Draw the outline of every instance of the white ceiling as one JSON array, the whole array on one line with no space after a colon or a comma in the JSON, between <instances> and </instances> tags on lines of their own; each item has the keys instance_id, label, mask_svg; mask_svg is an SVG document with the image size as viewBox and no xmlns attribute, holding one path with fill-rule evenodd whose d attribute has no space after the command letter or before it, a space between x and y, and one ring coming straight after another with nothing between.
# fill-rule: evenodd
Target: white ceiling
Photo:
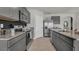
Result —
<instances>
[{"instance_id":1,"label":"white ceiling","mask_svg":"<svg viewBox=\"0 0 79 59\"><path fill-rule=\"evenodd\" d=\"M56 13L79 13L79 7L28 7L31 8L36 9L41 11L45 13L45 14Z\"/></svg>"}]
</instances>

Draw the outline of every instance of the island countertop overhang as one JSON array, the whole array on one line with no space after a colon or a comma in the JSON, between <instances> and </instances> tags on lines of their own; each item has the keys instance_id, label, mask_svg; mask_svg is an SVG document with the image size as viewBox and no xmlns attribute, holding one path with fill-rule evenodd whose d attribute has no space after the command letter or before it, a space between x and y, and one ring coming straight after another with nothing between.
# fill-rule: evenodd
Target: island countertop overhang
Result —
<instances>
[{"instance_id":1,"label":"island countertop overhang","mask_svg":"<svg viewBox=\"0 0 79 59\"><path fill-rule=\"evenodd\" d=\"M49 30L52 31L53 31L60 34L73 39L75 40L79 40L79 34L77 34L73 31L64 32L62 31L51 29Z\"/></svg>"}]
</instances>

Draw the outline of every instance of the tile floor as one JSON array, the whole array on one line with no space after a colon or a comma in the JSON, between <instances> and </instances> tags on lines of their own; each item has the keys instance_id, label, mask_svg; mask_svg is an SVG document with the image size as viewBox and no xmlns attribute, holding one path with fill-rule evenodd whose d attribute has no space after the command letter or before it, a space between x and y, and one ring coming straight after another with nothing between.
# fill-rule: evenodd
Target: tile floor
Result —
<instances>
[{"instance_id":1,"label":"tile floor","mask_svg":"<svg viewBox=\"0 0 79 59\"><path fill-rule=\"evenodd\" d=\"M54 47L50 42L50 38L46 38L48 37L44 38L40 38L33 40L33 41L29 49L27 50L30 51L56 51Z\"/></svg>"}]
</instances>

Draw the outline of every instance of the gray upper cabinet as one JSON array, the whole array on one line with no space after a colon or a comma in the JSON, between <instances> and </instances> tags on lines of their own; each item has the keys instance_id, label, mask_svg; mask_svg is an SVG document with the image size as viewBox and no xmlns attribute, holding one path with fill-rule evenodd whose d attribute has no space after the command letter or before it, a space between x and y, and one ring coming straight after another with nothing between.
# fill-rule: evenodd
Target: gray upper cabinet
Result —
<instances>
[{"instance_id":1,"label":"gray upper cabinet","mask_svg":"<svg viewBox=\"0 0 79 59\"><path fill-rule=\"evenodd\" d=\"M8 7L0 7L0 14L1 16L5 16L11 18L15 20L19 20L19 15L18 8Z\"/></svg>"},{"instance_id":2,"label":"gray upper cabinet","mask_svg":"<svg viewBox=\"0 0 79 59\"><path fill-rule=\"evenodd\" d=\"M30 12L26 9L28 8L22 7L20 7L19 10L19 17L21 18L18 18L22 21L25 21L26 23L30 23Z\"/></svg>"}]
</instances>

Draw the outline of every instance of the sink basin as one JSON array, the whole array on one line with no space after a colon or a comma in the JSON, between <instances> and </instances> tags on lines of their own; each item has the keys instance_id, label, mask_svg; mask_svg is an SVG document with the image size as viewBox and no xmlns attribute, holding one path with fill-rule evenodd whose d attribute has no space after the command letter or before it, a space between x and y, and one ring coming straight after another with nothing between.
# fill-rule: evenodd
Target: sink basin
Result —
<instances>
[{"instance_id":1,"label":"sink basin","mask_svg":"<svg viewBox=\"0 0 79 59\"><path fill-rule=\"evenodd\" d=\"M61 30L58 31L61 32L65 32L67 31Z\"/></svg>"},{"instance_id":2,"label":"sink basin","mask_svg":"<svg viewBox=\"0 0 79 59\"><path fill-rule=\"evenodd\" d=\"M58 31L61 32L69 32L71 31L60 30Z\"/></svg>"}]
</instances>

